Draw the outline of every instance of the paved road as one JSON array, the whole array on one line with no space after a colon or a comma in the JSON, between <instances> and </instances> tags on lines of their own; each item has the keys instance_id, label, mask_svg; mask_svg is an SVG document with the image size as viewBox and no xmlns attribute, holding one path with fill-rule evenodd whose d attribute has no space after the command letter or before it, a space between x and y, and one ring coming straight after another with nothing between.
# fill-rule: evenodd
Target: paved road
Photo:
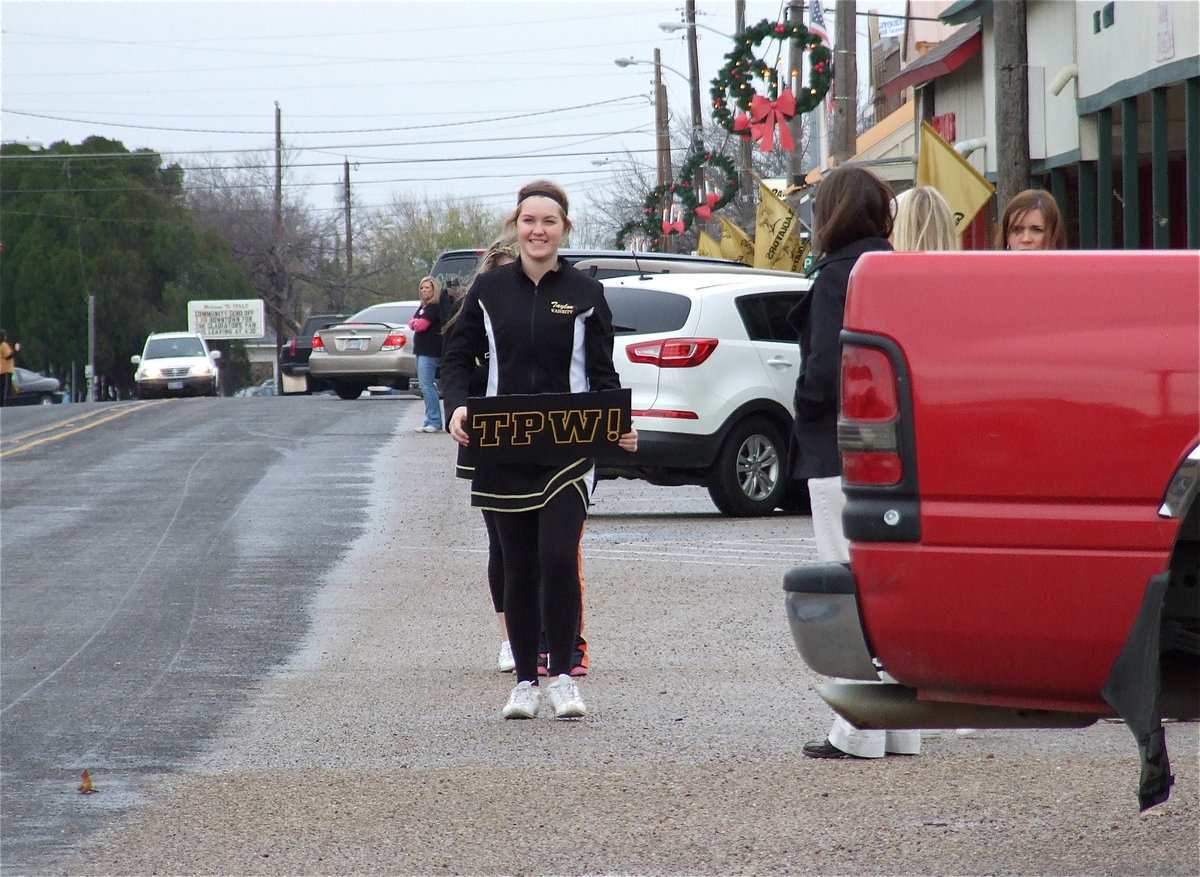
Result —
<instances>
[{"instance_id":1,"label":"paved road","mask_svg":"<svg viewBox=\"0 0 1200 877\"><path fill-rule=\"evenodd\" d=\"M196 752L242 702L249 688L293 651L308 626L307 605L326 573L362 530L371 460L408 408L407 399L365 399L348 408L332 398L308 398L198 399L6 409L2 413L0 533L3 788L3 866L17 872L36 865L137 798L135 777L176 768ZM97 806L79 808L71 795L84 768L108 775Z\"/></svg>"},{"instance_id":2,"label":"paved road","mask_svg":"<svg viewBox=\"0 0 1200 877\"><path fill-rule=\"evenodd\" d=\"M800 743L825 731L829 716L788 636L780 584L784 569L814 556L807 518L729 520L716 515L703 489L603 483L584 544L594 671L583 685L590 715L581 721L504 722L497 717L512 679L493 671L497 638L483 579L483 525L449 472L454 450L443 436L413 435L418 403L402 400L249 399L199 402L189 423L230 446L215 457L170 424L190 411L182 402L128 414L88 448L99 460L79 473L46 457L3 457L4 764L22 784L5 801L5 870L74 874L742 873L1197 874L1197 726L1169 726L1178 784L1170 802L1139 817L1135 803L1137 755L1125 727L1107 723L1068 733L995 731L929 738L922 757L812 763L799 756ZM8 521L40 518L61 535L83 529L91 517L110 522L45 563L8 549L20 542ZM145 517L128 511L161 464L160 444L192 453L187 470L157 483L173 498ZM330 523L319 537L288 526L298 493ZM21 590L10 562L43 593L10 607L10 595ZM100 794L76 795L77 771L92 768ZM74 601L88 600L93 621L73 620ZM31 488L33 474L51 481L48 492ZM44 608L57 586L71 597Z\"/></svg>"}]
</instances>

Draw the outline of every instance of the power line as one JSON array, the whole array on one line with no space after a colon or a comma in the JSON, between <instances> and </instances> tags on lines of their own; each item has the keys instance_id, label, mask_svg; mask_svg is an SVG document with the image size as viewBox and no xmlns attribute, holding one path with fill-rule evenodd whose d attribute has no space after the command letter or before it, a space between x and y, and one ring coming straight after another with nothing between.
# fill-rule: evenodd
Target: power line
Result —
<instances>
[{"instance_id":1,"label":"power line","mask_svg":"<svg viewBox=\"0 0 1200 877\"><path fill-rule=\"evenodd\" d=\"M532 118L564 112L614 104L626 101L643 99L641 95L628 95L622 97L564 107L481 119L430 124L347 130L327 130L289 131L290 136L329 134L357 134L436 129ZM220 130L142 125L130 123L93 121L5 108L3 112L15 115L99 126L191 133L213 134L266 135L273 132L264 130Z\"/></svg>"}]
</instances>

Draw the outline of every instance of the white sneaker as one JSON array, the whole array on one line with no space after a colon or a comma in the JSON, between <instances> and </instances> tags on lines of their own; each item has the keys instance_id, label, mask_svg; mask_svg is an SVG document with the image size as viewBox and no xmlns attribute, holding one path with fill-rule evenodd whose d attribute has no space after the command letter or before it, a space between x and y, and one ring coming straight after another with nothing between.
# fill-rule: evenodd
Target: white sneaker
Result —
<instances>
[{"instance_id":1,"label":"white sneaker","mask_svg":"<svg viewBox=\"0 0 1200 877\"><path fill-rule=\"evenodd\" d=\"M540 708L541 694L539 688L529 681L521 681L513 688L508 702L501 713L505 719L532 719L536 717Z\"/></svg>"},{"instance_id":2,"label":"white sneaker","mask_svg":"<svg viewBox=\"0 0 1200 877\"><path fill-rule=\"evenodd\" d=\"M586 714L586 707L581 697L577 683L573 678L566 674L561 674L548 686L547 695L554 710L555 718L566 718L581 717Z\"/></svg>"},{"instance_id":3,"label":"white sneaker","mask_svg":"<svg viewBox=\"0 0 1200 877\"><path fill-rule=\"evenodd\" d=\"M510 641L505 640L501 643L497 664L497 670L500 672L510 672L515 670L515 660L512 651Z\"/></svg>"}]
</instances>

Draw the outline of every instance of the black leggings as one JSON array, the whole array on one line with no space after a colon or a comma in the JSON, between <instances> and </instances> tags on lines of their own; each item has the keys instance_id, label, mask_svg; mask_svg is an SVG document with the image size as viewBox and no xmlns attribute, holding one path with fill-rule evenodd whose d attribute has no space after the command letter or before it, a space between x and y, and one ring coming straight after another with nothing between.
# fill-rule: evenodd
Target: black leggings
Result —
<instances>
[{"instance_id":1,"label":"black leggings","mask_svg":"<svg viewBox=\"0 0 1200 877\"><path fill-rule=\"evenodd\" d=\"M563 489L543 507L534 511L497 513L493 516L502 547L505 575L504 610L519 681L538 682L537 664L539 636L545 630L549 654L548 670L552 677L570 672L572 655L581 612L581 592L579 576L579 546L586 517L586 504L574 485Z\"/></svg>"}]
</instances>

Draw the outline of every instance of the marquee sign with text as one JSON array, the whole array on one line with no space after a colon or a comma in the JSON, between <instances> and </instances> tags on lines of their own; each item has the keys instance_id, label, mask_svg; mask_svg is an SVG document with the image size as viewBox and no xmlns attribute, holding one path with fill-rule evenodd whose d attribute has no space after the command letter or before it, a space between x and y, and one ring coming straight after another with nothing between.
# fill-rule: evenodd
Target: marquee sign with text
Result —
<instances>
[{"instance_id":1,"label":"marquee sign with text","mask_svg":"<svg viewBox=\"0 0 1200 877\"><path fill-rule=\"evenodd\" d=\"M631 429L631 392L628 388L580 393L493 396L468 399L467 418L464 427L470 436L469 454L473 463L518 462L558 463L610 452L615 450L619 437Z\"/></svg>"}]
</instances>

